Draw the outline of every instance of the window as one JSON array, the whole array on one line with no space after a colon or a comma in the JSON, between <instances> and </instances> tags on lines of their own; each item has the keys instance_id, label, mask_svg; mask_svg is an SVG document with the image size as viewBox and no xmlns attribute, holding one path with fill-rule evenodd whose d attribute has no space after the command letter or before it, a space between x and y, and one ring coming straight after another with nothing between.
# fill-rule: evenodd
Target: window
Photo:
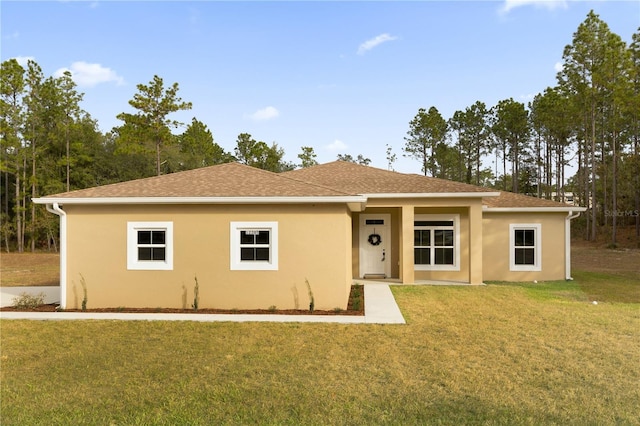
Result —
<instances>
[{"instance_id":1,"label":"window","mask_svg":"<svg viewBox=\"0 0 640 426\"><path fill-rule=\"evenodd\" d=\"M414 262L416 270L459 270L459 215L446 216L440 215L416 215L414 223Z\"/></svg>"},{"instance_id":2,"label":"window","mask_svg":"<svg viewBox=\"0 0 640 426\"><path fill-rule=\"evenodd\" d=\"M173 222L128 222L127 227L127 268L131 270L173 270Z\"/></svg>"},{"instance_id":3,"label":"window","mask_svg":"<svg viewBox=\"0 0 640 426\"><path fill-rule=\"evenodd\" d=\"M510 224L510 271L541 271L541 224Z\"/></svg>"},{"instance_id":4,"label":"window","mask_svg":"<svg viewBox=\"0 0 640 426\"><path fill-rule=\"evenodd\" d=\"M230 227L231 236L230 241L231 245L230 250L230 266L231 270L278 270L278 222L231 222Z\"/></svg>"}]
</instances>

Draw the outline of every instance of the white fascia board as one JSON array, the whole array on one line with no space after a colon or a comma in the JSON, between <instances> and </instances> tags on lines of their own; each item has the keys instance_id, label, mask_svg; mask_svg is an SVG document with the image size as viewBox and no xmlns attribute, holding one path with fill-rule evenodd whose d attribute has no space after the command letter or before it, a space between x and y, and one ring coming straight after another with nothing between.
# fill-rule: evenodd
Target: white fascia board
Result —
<instances>
[{"instance_id":1,"label":"white fascia board","mask_svg":"<svg viewBox=\"0 0 640 426\"><path fill-rule=\"evenodd\" d=\"M42 197L31 200L37 204L47 204L58 203L62 205L67 204L99 205L128 204L311 204L315 203L319 204L338 203L366 203L368 198L361 196L312 196L308 197L107 197L85 198L54 198Z\"/></svg>"},{"instance_id":2,"label":"white fascia board","mask_svg":"<svg viewBox=\"0 0 640 426\"><path fill-rule=\"evenodd\" d=\"M492 207L483 206L483 211L489 213L496 212L494 213L517 212L537 212L541 213L558 212L583 212L587 210L585 207L577 207L573 206L561 207L498 207L490 208Z\"/></svg>"},{"instance_id":3,"label":"white fascia board","mask_svg":"<svg viewBox=\"0 0 640 426\"><path fill-rule=\"evenodd\" d=\"M367 193L362 195L368 198L381 198L385 199L398 198L471 198L492 197L496 197L500 195L500 192L450 192L446 193Z\"/></svg>"}]
</instances>

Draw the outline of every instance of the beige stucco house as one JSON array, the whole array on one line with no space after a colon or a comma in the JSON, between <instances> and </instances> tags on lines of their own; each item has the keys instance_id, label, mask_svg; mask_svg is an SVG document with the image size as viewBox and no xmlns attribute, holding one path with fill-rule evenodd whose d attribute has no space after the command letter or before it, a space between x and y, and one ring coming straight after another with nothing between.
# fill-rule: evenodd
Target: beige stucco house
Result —
<instances>
[{"instance_id":1,"label":"beige stucco house","mask_svg":"<svg viewBox=\"0 0 640 426\"><path fill-rule=\"evenodd\" d=\"M61 217L61 307L79 308L86 292L87 307L191 307L197 277L200 307L232 309L308 308L310 286L317 309L346 308L350 287L355 279L372 279L407 284L437 282L480 284L486 280L522 281L570 279L570 223L584 208L418 175L399 173L340 161L278 174L233 163L53 195L34 200Z\"/></svg>"}]
</instances>

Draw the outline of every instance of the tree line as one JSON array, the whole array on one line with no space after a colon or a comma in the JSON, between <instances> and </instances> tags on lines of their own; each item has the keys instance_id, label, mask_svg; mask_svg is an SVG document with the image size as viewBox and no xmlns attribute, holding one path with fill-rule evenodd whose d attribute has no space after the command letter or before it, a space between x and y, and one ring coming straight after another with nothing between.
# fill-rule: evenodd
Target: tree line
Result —
<instances>
[{"instance_id":1,"label":"tree line","mask_svg":"<svg viewBox=\"0 0 640 426\"><path fill-rule=\"evenodd\" d=\"M595 238L597 226L605 224L611 226L614 244L619 212L638 212L640 200L639 122L640 108L640 30L634 34L629 47L592 11L575 33L572 42L565 49L556 87L548 88L527 105L509 98L490 108L479 101L445 120L435 107L420 110L410 122L402 152L421 162L423 172L427 175L537 196L562 200L565 191L572 191L581 204L590 207L584 226L585 238ZM173 112L192 109L192 104L180 99L178 82L168 86L157 74L148 84L137 84L137 92L129 102L136 112L117 115L122 124L103 134L90 114L79 106L83 98L69 72L57 77L45 76L37 63L30 60L24 68L14 58L1 63L0 134L0 231L4 250L57 249L58 219L30 201L44 195L203 167L233 161L276 172L315 165L317 161L313 147L301 146L298 165L284 160L285 150L274 142L270 144L255 139L248 133L239 133L232 153L218 145L206 125L195 117L186 125L170 118ZM339 154L337 159L368 165L372 161L362 155ZM398 157L387 144L386 156L390 170ZM577 164L577 174L565 177L565 166ZM491 156L495 157L495 170L484 165Z\"/></svg>"},{"instance_id":2,"label":"tree line","mask_svg":"<svg viewBox=\"0 0 640 426\"><path fill-rule=\"evenodd\" d=\"M640 28L632 36L632 42L628 45L591 10L575 32L571 43L564 48L562 68L557 75L557 85L546 89L526 105L511 98L500 101L491 108L479 101L445 119L435 106L420 109L409 125L403 149L404 154L420 161L425 175L448 179L566 202L566 192L572 192L573 200L589 209L581 221L585 239L595 240L598 229L605 229L615 247L620 218L626 224L635 222L637 242L640 231ZM578 169L573 176L566 176L567 165ZM484 166L490 158L494 159L495 169Z\"/></svg>"}]
</instances>

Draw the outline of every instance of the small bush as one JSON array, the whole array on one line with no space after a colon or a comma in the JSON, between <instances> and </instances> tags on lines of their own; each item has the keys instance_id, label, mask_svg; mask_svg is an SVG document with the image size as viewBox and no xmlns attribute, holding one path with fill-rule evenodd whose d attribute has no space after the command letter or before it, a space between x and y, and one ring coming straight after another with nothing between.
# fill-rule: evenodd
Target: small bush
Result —
<instances>
[{"instance_id":1,"label":"small bush","mask_svg":"<svg viewBox=\"0 0 640 426\"><path fill-rule=\"evenodd\" d=\"M274 305L270 305L272 306L269 306L268 310L272 312L276 311L277 309L278 308Z\"/></svg>"},{"instance_id":2,"label":"small bush","mask_svg":"<svg viewBox=\"0 0 640 426\"><path fill-rule=\"evenodd\" d=\"M195 282L194 289L194 300L192 306L192 307L196 312L198 310L199 306L199 284L197 278L197 276L194 277Z\"/></svg>"},{"instance_id":3,"label":"small bush","mask_svg":"<svg viewBox=\"0 0 640 426\"><path fill-rule=\"evenodd\" d=\"M36 295L31 294L24 292L18 296L13 299L13 307L20 309L33 309L44 304L45 295L46 294L42 292Z\"/></svg>"},{"instance_id":4,"label":"small bush","mask_svg":"<svg viewBox=\"0 0 640 426\"><path fill-rule=\"evenodd\" d=\"M312 312L314 311L315 307L315 303L314 296L309 282L306 278L305 281L306 284L308 289L309 299L310 300L309 305L309 311Z\"/></svg>"}]
</instances>

